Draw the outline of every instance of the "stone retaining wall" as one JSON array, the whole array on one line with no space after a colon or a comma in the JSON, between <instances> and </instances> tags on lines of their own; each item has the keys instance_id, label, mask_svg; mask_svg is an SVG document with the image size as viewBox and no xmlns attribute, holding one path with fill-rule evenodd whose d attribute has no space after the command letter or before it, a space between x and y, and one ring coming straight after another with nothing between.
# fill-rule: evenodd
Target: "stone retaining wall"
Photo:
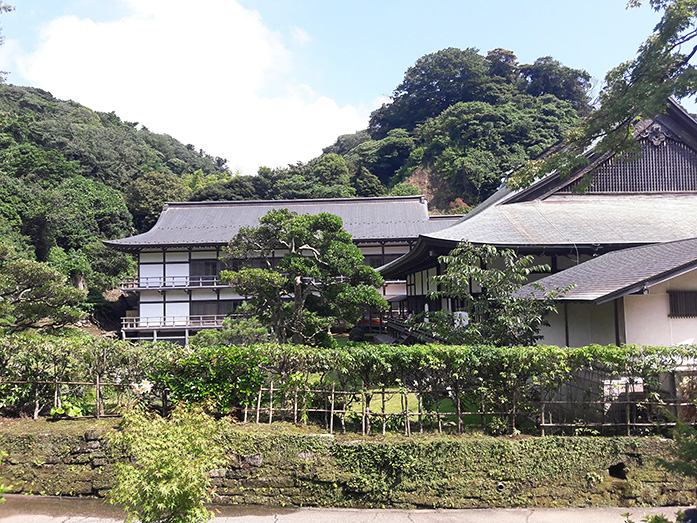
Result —
<instances>
[{"instance_id":1,"label":"stone retaining wall","mask_svg":"<svg viewBox=\"0 0 697 523\"><path fill-rule=\"evenodd\" d=\"M513 439L478 437L459 437L399 440L392 443L376 441L339 442L329 435L269 435L242 432L230 434L230 465L211 472L216 502L275 505L421 508L624 506L649 505L688 505L694 503L696 482L665 472L656 465L656 457L670 457L672 442L658 438L623 438L557 437ZM0 484L13 485L9 492L54 495L106 495L114 482L114 461L125 457L113 456L97 431L87 431L82 437L39 434L12 436L0 434L0 449L8 453L0 468Z\"/></svg>"}]
</instances>

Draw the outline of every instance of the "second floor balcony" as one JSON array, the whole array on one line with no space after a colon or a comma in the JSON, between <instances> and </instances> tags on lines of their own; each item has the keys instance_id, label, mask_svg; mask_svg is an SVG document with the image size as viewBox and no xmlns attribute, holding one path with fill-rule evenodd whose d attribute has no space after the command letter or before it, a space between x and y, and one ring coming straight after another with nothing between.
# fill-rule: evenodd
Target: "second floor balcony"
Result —
<instances>
[{"instance_id":1,"label":"second floor balcony","mask_svg":"<svg viewBox=\"0 0 697 523\"><path fill-rule=\"evenodd\" d=\"M243 317L240 315L200 315L182 316L122 317L122 330L127 331L151 330L166 329L189 329L196 330L222 328L223 320L228 317Z\"/></svg>"},{"instance_id":2,"label":"second floor balcony","mask_svg":"<svg viewBox=\"0 0 697 523\"><path fill-rule=\"evenodd\" d=\"M157 290L177 288L178 289L203 288L217 288L228 287L220 282L219 276L169 276L167 277L148 277L130 278L126 279L121 282L121 290L124 292L136 292L144 290Z\"/></svg>"}]
</instances>

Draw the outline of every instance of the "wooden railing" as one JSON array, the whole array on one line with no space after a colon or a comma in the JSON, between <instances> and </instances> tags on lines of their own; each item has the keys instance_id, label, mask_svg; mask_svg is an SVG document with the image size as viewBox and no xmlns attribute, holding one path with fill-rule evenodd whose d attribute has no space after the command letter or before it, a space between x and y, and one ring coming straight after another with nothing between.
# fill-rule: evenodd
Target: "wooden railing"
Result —
<instances>
[{"instance_id":1,"label":"wooden railing","mask_svg":"<svg viewBox=\"0 0 697 523\"><path fill-rule=\"evenodd\" d=\"M150 277L130 278L126 279L121 282L121 289L126 292L153 289L182 288L215 288L222 285L218 276L171 276L167 277Z\"/></svg>"},{"instance_id":2,"label":"wooden railing","mask_svg":"<svg viewBox=\"0 0 697 523\"><path fill-rule=\"evenodd\" d=\"M224 319L230 315L194 315L192 316L176 316L154 317L126 317L122 318L122 330L142 330L160 328L220 328Z\"/></svg>"}]
</instances>

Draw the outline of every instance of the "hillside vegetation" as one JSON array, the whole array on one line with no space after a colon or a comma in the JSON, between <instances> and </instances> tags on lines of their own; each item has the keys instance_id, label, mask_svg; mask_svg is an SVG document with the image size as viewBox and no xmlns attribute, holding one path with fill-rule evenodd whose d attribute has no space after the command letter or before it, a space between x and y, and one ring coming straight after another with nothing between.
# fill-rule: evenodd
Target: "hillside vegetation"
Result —
<instances>
[{"instance_id":1,"label":"hillside vegetation","mask_svg":"<svg viewBox=\"0 0 697 523\"><path fill-rule=\"evenodd\" d=\"M368 129L339 137L319 158L285 167L261 167L256 176L243 176L228 172L225 159L208 154L167 135L153 133L134 122L122 121L116 114L97 112L72 101L62 101L39 89L0 84L0 240L21 256L51 264L78 285L99 293L115 286L121 277L134 273L134 262L129 256L105 249L100 241L144 232L154 224L165 201L313 198L427 194L434 212L462 212L484 200L500 185L503 174L557 142L576 120L590 109L586 93L589 83L588 73L566 67L548 56L522 66L513 52L497 48L483 56L475 49L448 49L424 56L406 71L403 82L394 90L391 101L372 113Z\"/></svg>"},{"instance_id":2,"label":"hillside vegetation","mask_svg":"<svg viewBox=\"0 0 697 523\"><path fill-rule=\"evenodd\" d=\"M212 157L166 135L155 134L130 122L125 122L113 113L95 112L75 102L57 100L46 91L0 84L0 238L26 257L49 262L69 273L79 272L90 283L102 289L113 286L121 273L130 269L132 264L129 258L104 248L101 241L133 234L150 226L160 211L163 202L170 199L186 199L196 184L211 178L217 180L229 175L225 171L225 160Z\"/></svg>"},{"instance_id":3,"label":"hillside vegetation","mask_svg":"<svg viewBox=\"0 0 697 523\"><path fill-rule=\"evenodd\" d=\"M482 56L476 49L449 48L421 57L405 74L403 82L394 90L391 101L372 113L368 129L338 137L334 144L325 148L323 155L308 162L275 169L261 168L257 176L238 177L208 186L191 196L195 200L280 199L426 194L433 212L462 212L484 200L498 188L505 173L536 157L556 143L590 108L587 92L590 86L590 76L585 71L572 69L549 57L540 58L532 64L519 64L513 51L495 49Z\"/></svg>"}]
</instances>

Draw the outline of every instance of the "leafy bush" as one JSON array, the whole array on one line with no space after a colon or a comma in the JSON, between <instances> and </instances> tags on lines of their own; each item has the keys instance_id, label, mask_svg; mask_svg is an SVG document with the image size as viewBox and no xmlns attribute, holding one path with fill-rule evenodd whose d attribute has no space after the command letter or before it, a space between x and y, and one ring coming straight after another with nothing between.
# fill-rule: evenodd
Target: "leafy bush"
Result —
<instances>
[{"instance_id":1,"label":"leafy bush","mask_svg":"<svg viewBox=\"0 0 697 523\"><path fill-rule=\"evenodd\" d=\"M1 495L3 494L13 486L9 485L0 484L0 504L5 503L5 498ZM0 463L1 465L2 461L7 455L4 451L0 451Z\"/></svg>"},{"instance_id":2,"label":"leafy bush","mask_svg":"<svg viewBox=\"0 0 697 523\"><path fill-rule=\"evenodd\" d=\"M198 407L181 406L173 411L169 419L159 417L140 408L130 411L124 416L123 430L112 437L112 444L130 454L132 462L121 462L116 465L117 483L110 493L110 502L123 506L129 515L129 521L139 520L143 523L186 523L208 521L212 516L203 504L210 499L210 471L223 464L224 453L219 440L219 425Z\"/></svg>"},{"instance_id":3,"label":"leafy bush","mask_svg":"<svg viewBox=\"0 0 697 523\"><path fill-rule=\"evenodd\" d=\"M349 332L349 340L355 342L359 342L364 340L365 338L365 334L362 328L358 327L353 327Z\"/></svg>"}]
</instances>

